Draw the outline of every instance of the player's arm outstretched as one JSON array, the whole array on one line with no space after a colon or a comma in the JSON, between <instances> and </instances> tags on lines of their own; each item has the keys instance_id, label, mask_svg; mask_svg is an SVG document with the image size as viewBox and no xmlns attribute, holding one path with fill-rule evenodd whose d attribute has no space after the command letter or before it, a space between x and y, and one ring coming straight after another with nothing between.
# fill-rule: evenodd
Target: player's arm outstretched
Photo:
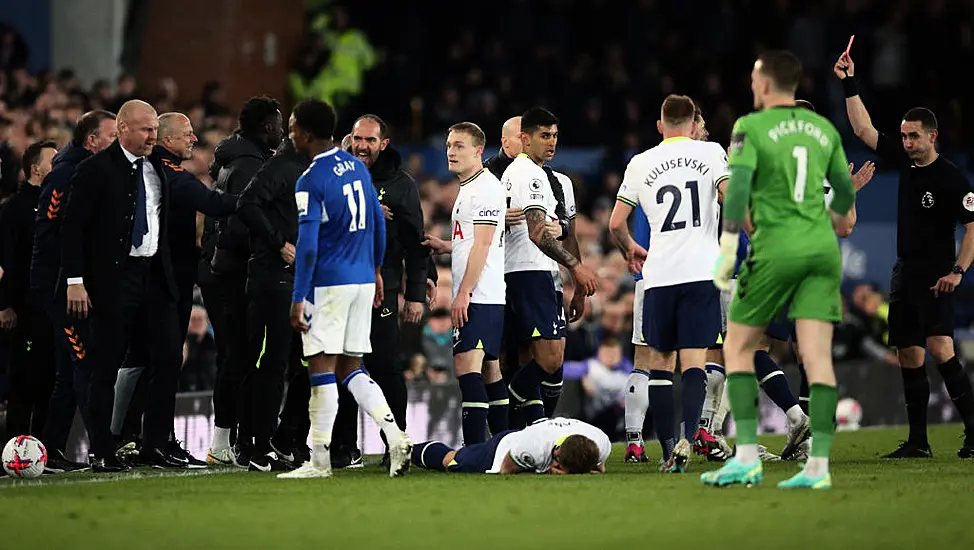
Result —
<instances>
[{"instance_id":1,"label":"player's arm outstretched","mask_svg":"<svg viewBox=\"0 0 974 550\"><path fill-rule=\"evenodd\" d=\"M834 73L842 82L845 91L847 112L851 125L856 136L871 149L876 150L879 139L879 133L873 125L870 116L861 99L854 78L854 63L848 53L843 53L838 59L833 68Z\"/></svg>"},{"instance_id":2,"label":"player's arm outstretched","mask_svg":"<svg viewBox=\"0 0 974 550\"><path fill-rule=\"evenodd\" d=\"M577 285L582 288L587 296L593 295L598 290L598 280L596 274L589 268L583 265L580 260L563 247L561 243L546 228L546 212L541 208L530 206L523 210L530 238L545 255L569 269Z\"/></svg>"},{"instance_id":3,"label":"player's arm outstretched","mask_svg":"<svg viewBox=\"0 0 974 550\"><path fill-rule=\"evenodd\" d=\"M831 212L833 227L840 238L846 238L850 236L857 222L857 214L855 201L846 216L840 216ZM875 164L870 161L866 161L855 174L851 174L855 166L850 162L849 169L854 190L856 193L868 183L873 177L875 170Z\"/></svg>"}]
</instances>

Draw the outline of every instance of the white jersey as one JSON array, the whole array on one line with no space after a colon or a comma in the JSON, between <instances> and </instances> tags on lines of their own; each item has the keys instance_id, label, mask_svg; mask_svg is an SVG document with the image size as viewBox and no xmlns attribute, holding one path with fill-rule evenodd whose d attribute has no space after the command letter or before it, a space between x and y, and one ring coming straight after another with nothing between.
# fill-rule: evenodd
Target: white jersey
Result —
<instances>
[{"instance_id":1,"label":"white jersey","mask_svg":"<svg viewBox=\"0 0 974 550\"><path fill-rule=\"evenodd\" d=\"M545 172L524 153L518 155L503 173L501 181L507 192L508 207L519 208L525 212L532 210L541 210L550 221L555 215L556 202ZM556 263L542 252L530 238L526 222L522 221L509 227L506 236L506 250L505 273L525 271L554 271Z\"/></svg>"},{"instance_id":2,"label":"white jersey","mask_svg":"<svg viewBox=\"0 0 974 550\"><path fill-rule=\"evenodd\" d=\"M474 244L474 230L477 225L486 225L495 227L485 266L478 282L472 292L471 303L484 304L505 304L504 255L503 241L506 197L502 186L495 176L485 169L481 169L478 173L460 184L460 189L452 211L452 295L455 300L464 276L470 254Z\"/></svg>"},{"instance_id":3,"label":"white jersey","mask_svg":"<svg viewBox=\"0 0 974 550\"><path fill-rule=\"evenodd\" d=\"M538 473L545 473L549 471L554 460L553 451L570 435L580 435L588 438L595 442L600 452L600 464L605 464L611 450L611 441L603 431L596 427L576 419L562 418L554 418L535 423L519 431L509 434L501 440L496 450L492 467L487 473L500 473L505 456L510 455L514 463L524 469Z\"/></svg>"},{"instance_id":4,"label":"white jersey","mask_svg":"<svg viewBox=\"0 0 974 550\"><path fill-rule=\"evenodd\" d=\"M833 189L829 181L827 179L824 181L825 203L826 209L830 209L830 208L834 195Z\"/></svg>"},{"instance_id":5,"label":"white jersey","mask_svg":"<svg viewBox=\"0 0 974 550\"><path fill-rule=\"evenodd\" d=\"M576 215L576 204L573 186L573 183L567 175L554 171L552 171L561 184L564 194L564 202L566 218L569 222L574 219ZM555 262L554 269L552 273L556 292L563 292L563 282L561 270L561 266Z\"/></svg>"},{"instance_id":6,"label":"white jersey","mask_svg":"<svg viewBox=\"0 0 974 550\"><path fill-rule=\"evenodd\" d=\"M652 237L642 274L646 289L700 281L713 280L713 269L719 255L718 224L719 212L717 186L729 176L726 154L719 144L682 138L670 138L653 148L637 155L629 162L617 198L624 203L644 209L648 220Z\"/></svg>"}]
</instances>

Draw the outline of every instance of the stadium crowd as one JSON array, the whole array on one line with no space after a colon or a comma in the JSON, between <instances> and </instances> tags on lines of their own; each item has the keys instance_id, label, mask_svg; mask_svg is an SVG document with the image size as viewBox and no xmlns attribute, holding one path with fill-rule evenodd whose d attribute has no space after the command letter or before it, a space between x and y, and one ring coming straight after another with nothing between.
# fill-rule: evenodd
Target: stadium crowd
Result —
<instances>
[{"instance_id":1,"label":"stadium crowd","mask_svg":"<svg viewBox=\"0 0 974 550\"><path fill-rule=\"evenodd\" d=\"M766 43L786 45L807 63L801 92L832 120L845 121L842 91L828 79L830 52L855 30L857 47L872 69L860 77L861 86L874 100L871 110L876 120L896 120L909 104L922 103L942 114L941 148L972 160L974 108L964 109L962 75L951 68L974 63L974 6L937 0L925 3L899 2L893 7L876 0L804 3L721 0L713 9L696 11L688 3L647 0L625 4L595 0L569 3L504 0L485 11L474 5L461 7L455 18L476 23L457 31L448 46L431 47L435 5L390 5L382 18L371 16L364 6L351 4L346 8L354 26L363 30L378 50L378 62L366 75L364 90L341 111L337 138L348 132L353 119L368 111L382 115L395 130L392 142L442 144L446 127L460 120L477 120L494 144L504 120L534 104L547 105L562 118L560 145L604 147L610 151L600 181L587 181L582 174L572 174L579 206L576 233L584 263L596 269L602 286L587 303L583 319L569 325L565 358L582 366L567 376L581 377L590 400L585 412L593 418L612 406L602 387L616 388L612 372L628 374L632 367L632 302L635 285L622 255L612 246L607 226L624 165L632 153L657 144L656 110L663 97L678 90L700 100L713 141L727 145L734 120L751 104L746 79L753 54L766 44L749 40L748 10L768 7L782 23L776 36L765 33ZM208 186L214 184L210 171L216 145L232 135L238 114L224 100L219 82L208 83L198 95L180 89L175 81L142 82L127 73L113 82L88 83L69 69L30 75L14 29L3 29L0 46L0 199L11 195L24 177L20 159L28 144L51 139L59 149L71 140L74 121L93 108L114 111L131 98L147 99L159 113L179 110L188 116L199 140L181 167ZM421 324L404 326L399 358L408 379L442 383L452 379L449 260L437 259L438 291ZM836 331L835 356L840 359L870 358L895 364L895 356L885 344L885 298L870 285L858 285L844 300L845 319ZM217 356L207 314L197 293L184 350L180 391L213 390ZM450 212L460 188L456 178L445 180L426 174L421 154L404 158L405 168L418 183L426 231L449 239ZM575 37L616 26L626 20L627 32L599 33L624 37L593 50ZM492 35L494 28L512 25L505 41ZM937 55L947 43L960 45L951 56ZM861 28L861 20L880 21L874 28ZM384 83L397 82L398 93L390 94ZM928 83L921 89L907 85L917 79Z\"/></svg>"}]
</instances>

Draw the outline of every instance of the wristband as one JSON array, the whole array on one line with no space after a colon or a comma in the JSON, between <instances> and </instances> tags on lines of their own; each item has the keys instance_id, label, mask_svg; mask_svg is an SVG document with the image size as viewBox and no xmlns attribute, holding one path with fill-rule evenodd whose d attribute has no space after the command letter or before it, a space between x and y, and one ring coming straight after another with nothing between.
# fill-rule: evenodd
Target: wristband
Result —
<instances>
[{"instance_id":1,"label":"wristband","mask_svg":"<svg viewBox=\"0 0 974 550\"><path fill-rule=\"evenodd\" d=\"M843 79L842 83L845 95L846 98L853 97L859 95L859 91L855 77L850 75Z\"/></svg>"}]
</instances>

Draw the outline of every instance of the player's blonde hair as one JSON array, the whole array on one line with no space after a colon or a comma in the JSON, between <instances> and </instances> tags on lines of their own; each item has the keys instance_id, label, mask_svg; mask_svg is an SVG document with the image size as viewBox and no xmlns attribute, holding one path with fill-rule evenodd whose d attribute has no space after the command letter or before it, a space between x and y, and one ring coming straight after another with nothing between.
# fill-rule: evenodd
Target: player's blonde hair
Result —
<instances>
[{"instance_id":1,"label":"player's blonde hair","mask_svg":"<svg viewBox=\"0 0 974 550\"><path fill-rule=\"evenodd\" d=\"M460 122L449 127L448 133L455 132L461 132L466 133L471 136L474 147L480 146L484 146L486 142L486 137L484 132L477 124L470 122Z\"/></svg>"},{"instance_id":2,"label":"player's blonde hair","mask_svg":"<svg viewBox=\"0 0 974 550\"><path fill-rule=\"evenodd\" d=\"M661 117L665 125L673 127L680 126L692 121L694 118L696 107L694 103L688 96L682 95L671 94L665 98L661 108Z\"/></svg>"}]
</instances>

